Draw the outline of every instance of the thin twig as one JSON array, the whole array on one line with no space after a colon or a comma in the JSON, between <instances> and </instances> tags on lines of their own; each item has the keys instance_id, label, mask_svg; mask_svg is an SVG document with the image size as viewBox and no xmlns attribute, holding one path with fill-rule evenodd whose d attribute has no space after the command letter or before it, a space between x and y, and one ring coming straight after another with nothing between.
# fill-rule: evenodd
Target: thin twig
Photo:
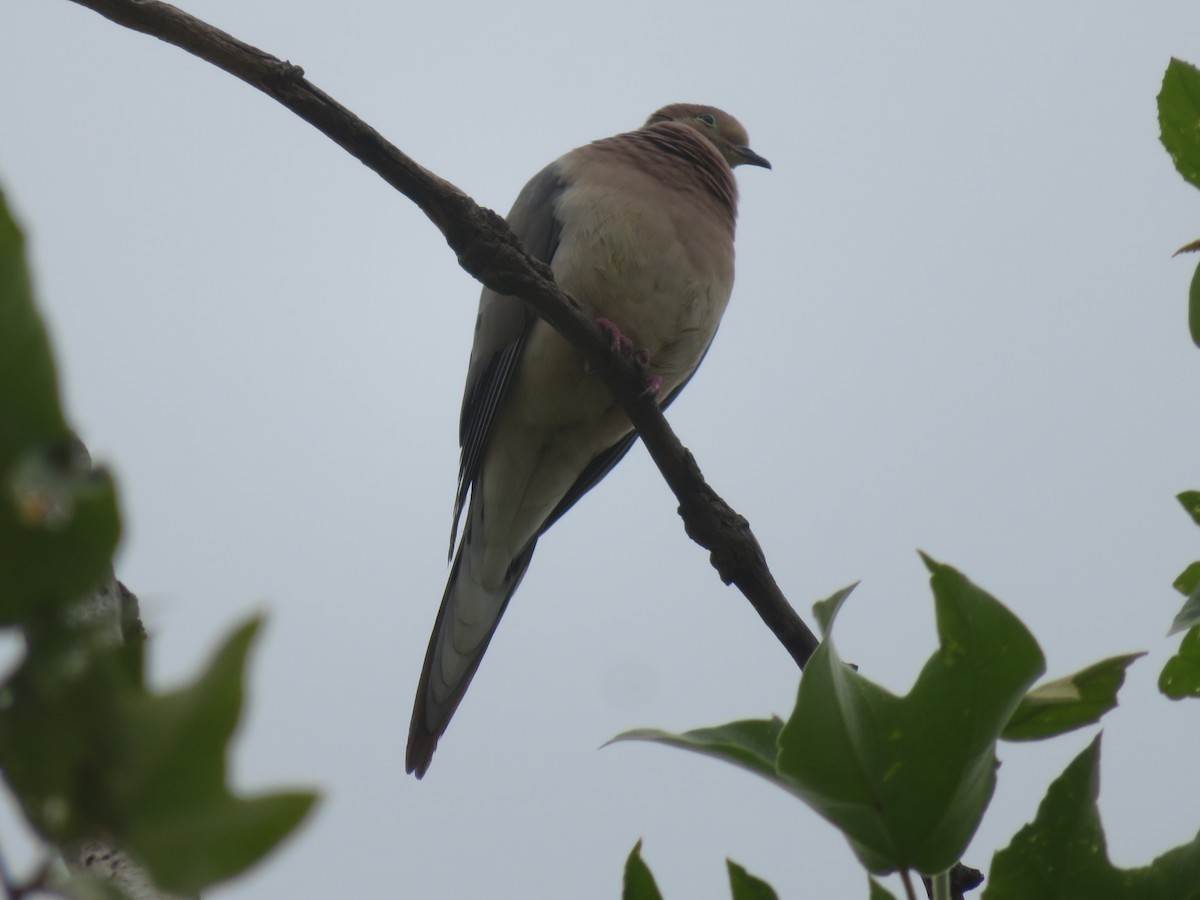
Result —
<instances>
[{"instance_id":1,"label":"thin twig","mask_svg":"<svg viewBox=\"0 0 1200 900\"><path fill-rule=\"evenodd\" d=\"M257 49L168 4L154 0L72 0L120 24L167 41L227 71L270 96L321 131L417 204L442 232L466 272L497 292L520 297L583 354L623 407L676 498L689 537L710 551L710 559L724 583L736 585L801 668L818 645L817 639L786 600L766 565L765 557L746 520L729 507L705 481L692 455L682 446L651 397L645 396L645 378L634 362L612 354L598 326L554 283L548 267L528 257L501 217L477 204L453 185L419 166L332 98L305 80L301 68Z\"/></svg>"}]
</instances>

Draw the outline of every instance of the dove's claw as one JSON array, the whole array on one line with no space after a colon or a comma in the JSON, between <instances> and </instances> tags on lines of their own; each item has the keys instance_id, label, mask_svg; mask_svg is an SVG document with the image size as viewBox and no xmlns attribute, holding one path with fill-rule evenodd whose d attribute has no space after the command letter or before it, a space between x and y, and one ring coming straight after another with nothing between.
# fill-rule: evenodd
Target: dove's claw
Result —
<instances>
[{"instance_id":1,"label":"dove's claw","mask_svg":"<svg viewBox=\"0 0 1200 900\"><path fill-rule=\"evenodd\" d=\"M658 375L649 375L647 386L640 396L657 397L661 389L662 383L662 378Z\"/></svg>"},{"instance_id":2,"label":"dove's claw","mask_svg":"<svg viewBox=\"0 0 1200 900\"><path fill-rule=\"evenodd\" d=\"M598 317L594 320L610 339L610 348L613 353L630 354L633 350L633 342L623 334L615 323L604 317Z\"/></svg>"},{"instance_id":3,"label":"dove's claw","mask_svg":"<svg viewBox=\"0 0 1200 900\"><path fill-rule=\"evenodd\" d=\"M647 386L641 395L656 397L661 389L662 381L661 376L649 372L651 357L650 350L643 348L635 351L632 340L623 334L615 323L605 317L598 317L594 320L609 338L611 352L627 357L636 363L645 372L647 379ZM585 370L586 374L592 374L592 368L585 360Z\"/></svg>"}]
</instances>

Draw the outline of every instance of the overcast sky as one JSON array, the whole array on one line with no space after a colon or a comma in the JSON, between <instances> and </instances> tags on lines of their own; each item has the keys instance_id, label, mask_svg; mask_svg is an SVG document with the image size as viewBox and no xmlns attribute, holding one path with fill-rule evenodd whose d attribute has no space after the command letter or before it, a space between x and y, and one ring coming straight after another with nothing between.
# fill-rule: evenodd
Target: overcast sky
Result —
<instances>
[{"instance_id":1,"label":"overcast sky","mask_svg":"<svg viewBox=\"0 0 1200 900\"><path fill-rule=\"evenodd\" d=\"M126 527L117 573L141 598L156 682L166 686L194 673L223 634L256 609L271 617L252 664L250 701L233 762L242 789L312 784L325 798L308 828L265 866L211 897L618 897L623 859L638 838L668 900L726 898L725 856L774 884L782 898L866 896L865 880L841 836L800 803L741 771L653 745L597 746L631 726L683 729L791 710L798 673L740 595L722 585L680 526L673 500L641 447L546 537L423 783L403 775L403 746L415 685L442 588L457 457L457 418L479 288L414 206L309 126L228 74L63 0L6 0L0 12L0 182L26 228L72 422L119 479ZM682 100L716 104L738 116L775 170L742 170L737 286L714 348L669 417L717 490L752 523L780 583L798 609L862 578L839 620L839 651L888 688L903 693L935 645L931 599L917 547L955 566L1003 600L1037 634L1055 676L1117 653L1147 649L1105 725L1101 807L1115 861L1133 866L1195 835L1200 703L1169 704L1153 685L1177 640L1162 637L1181 601L1169 584L1200 552L1200 536L1172 496L1200 484L1200 355L1186 336L1186 292L1193 264L1170 253L1200 235L1200 194L1178 178L1157 139L1155 96L1171 55L1200 61L1200 7L1194 3L1102 4L547 2L426 3L190 0L188 10L291 62L421 163L501 212L542 165L580 143L638 126L658 106ZM1048 783L1093 734L1090 730L1043 745L1004 745L997 797L965 860L981 869L1033 813ZM12 817L0 820L0 846L17 843Z\"/></svg>"}]
</instances>

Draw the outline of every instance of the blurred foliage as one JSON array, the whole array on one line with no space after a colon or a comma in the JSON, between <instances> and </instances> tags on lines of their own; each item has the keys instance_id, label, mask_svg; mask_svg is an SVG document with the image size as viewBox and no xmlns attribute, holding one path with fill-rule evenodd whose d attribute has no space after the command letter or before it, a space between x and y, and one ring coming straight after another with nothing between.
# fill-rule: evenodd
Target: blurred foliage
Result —
<instances>
[{"instance_id":1,"label":"blurred foliage","mask_svg":"<svg viewBox=\"0 0 1200 900\"><path fill-rule=\"evenodd\" d=\"M1174 634L1188 629L1200 622L1200 560L1190 564L1176 579L1173 586L1188 599L1173 621L1169 634ZM1200 526L1200 491L1186 491L1179 494L1177 498L1184 509L1196 524Z\"/></svg>"},{"instance_id":2,"label":"blurred foliage","mask_svg":"<svg viewBox=\"0 0 1200 900\"><path fill-rule=\"evenodd\" d=\"M53 845L100 837L114 842L140 862L163 890L189 893L234 876L264 856L305 818L316 797L296 791L243 800L231 794L226 781L228 746L241 714L246 659L260 622L252 620L234 630L205 671L190 684L170 692L154 693L143 680L143 640L116 638L111 620L83 613L89 595L108 584L121 527L116 492L111 475L95 466L64 420L49 342L34 300L21 234L0 194L0 549L0 625L21 635L25 654L0 685L0 771L32 827Z\"/></svg>"},{"instance_id":3,"label":"blurred foliage","mask_svg":"<svg viewBox=\"0 0 1200 900\"><path fill-rule=\"evenodd\" d=\"M0 193L0 477L0 591L0 626L10 626L29 618L46 614L49 597L77 598L106 577L120 531L114 488L106 473L92 468L86 453L68 429L61 410L57 381L44 325L34 305L31 282L25 262L24 240Z\"/></svg>"},{"instance_id":4,"label":"blurred foliage","mask_svg":"<svg viewBox=\"0 0 1200 900\"><path fill-rule=\"evenodd\" d=\"M1173 587L1187 598L1183 606L1176 615L1168 634L1186 631L1177 653L1168 660L1160 674L1159 688L1162 693L1172 699L1177 700L1189 697L1200 697L1200 560L1190 564L1174 581ZM1184 491L1176 497L1186 512L1196 525L1200 525L1200 491Z\"/></svg>"},{"instance_id":5,"label":"blurred foliage","mask_svg":"<svg viewBox=\"0 0 1200 900\"><path fill-rule=\"evenodd\" d=\"M1176 700L1188 697L1200 697L1200 624L1194 626L1186 633L1176 654L1167 661L1160 675L1159 686L1161 692L1170 698Z\"/></svg>"},{"instance_id":6,"label":"blurred foliage","mask_svg":"<svg viewBox=\"0 0 1200 900\"><path fill-rule=\"evenodd\" d=\"M1200 188L1200 71L1190 64L1173 58L1168 66L1158 98L1160 138L1180 174L1194 186ZM1200 265L1192 278L1189 294L1189 327L1192 341L1200 347ZM1200 248L1200 240L1184 246L1179 252L1192 252Z\"/></svg>"},{"instance_id":7,"label":"blurred foliage","mask_svg":"<svg viewBox=\"0 0 1200 900\"><path fill-rule=\"evenodd\" d=\"M1173 586L1188 599L1177 615L1168 633L1173 634L1183 631L1200 622L1200 562L1193 562L1176 579Z\"/></svg>"}]
</instances>

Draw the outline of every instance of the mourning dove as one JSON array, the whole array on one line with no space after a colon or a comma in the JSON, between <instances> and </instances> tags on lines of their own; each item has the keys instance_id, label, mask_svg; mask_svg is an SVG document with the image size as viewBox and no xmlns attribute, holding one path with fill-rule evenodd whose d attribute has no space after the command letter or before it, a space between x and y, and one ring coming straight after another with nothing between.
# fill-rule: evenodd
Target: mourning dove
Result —
<instances>
[{"instance_id":1,"label":"mourning dove","mask_svg":"<svg viewBox=\"0 0 1200 900\"><path fill-rule=\"evenodd\" d=\"M768 161L749 149L746 131L731 115L710 106L674 103L655 112L641 129L597 141L567 153L537 174L521 191L507 221L530 254L549 265L558 284L609 331L615 349L636 350L662 406L668 405L692 376L709 347L730 296L734 274L734 239L737 190L731 167L745 164L770 168ZM626 454L637 434L605 385L588 370L581 355L519 299L483 289L460 418L461 463L451 536L451 550L465 504L466 519L427 651L412 714L406 764L420 779L479 665L507 605L529 565L538 538Z\"/></svg>"}]
</instances>

